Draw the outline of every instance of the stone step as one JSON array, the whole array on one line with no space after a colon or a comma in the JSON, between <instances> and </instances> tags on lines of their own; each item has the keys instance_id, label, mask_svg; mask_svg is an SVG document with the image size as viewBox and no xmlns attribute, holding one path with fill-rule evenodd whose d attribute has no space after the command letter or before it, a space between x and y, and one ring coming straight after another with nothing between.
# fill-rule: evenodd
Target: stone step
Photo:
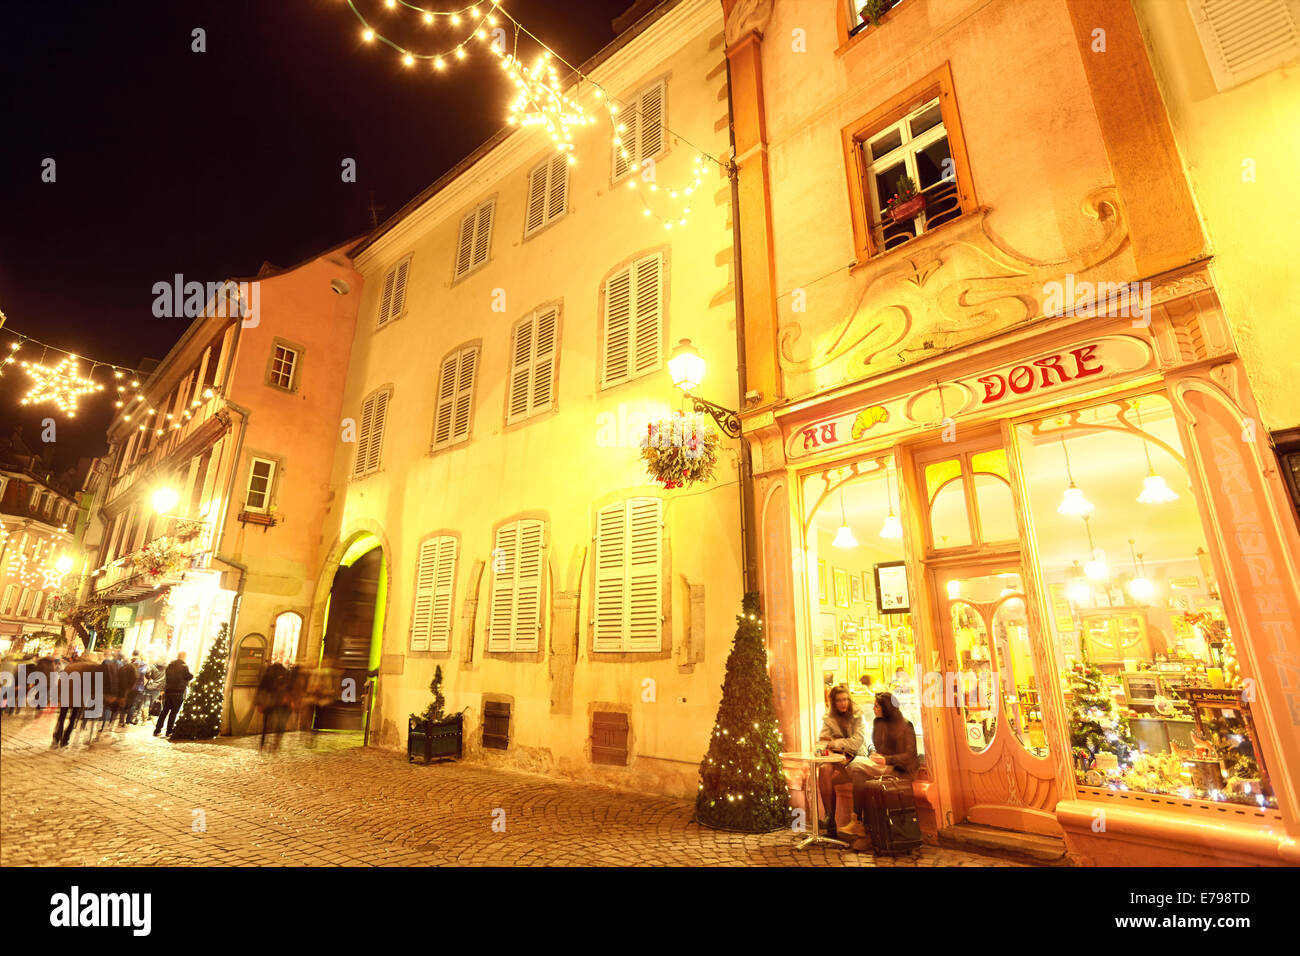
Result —
<instances>
[{"instance_id":1,"label":"stone step","mask_svg":"<svg viewBox=\"0 0 1300 956\"><path fill-rule=\"evenodd\" d=\"M938 841L940 845L966 850L989 853L1043 865L1070 866L1063 838L1015 831L971 823L963 823L938 830Z\"/></svg>"}]
</instances>

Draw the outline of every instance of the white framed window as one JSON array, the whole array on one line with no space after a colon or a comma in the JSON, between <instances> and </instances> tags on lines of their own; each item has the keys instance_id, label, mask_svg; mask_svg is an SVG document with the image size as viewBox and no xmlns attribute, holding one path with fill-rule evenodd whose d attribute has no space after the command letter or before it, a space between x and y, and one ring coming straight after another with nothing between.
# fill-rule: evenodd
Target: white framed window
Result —
<instances>
[{"instance_id":1,"label":"white framed window","mask_svg":"<svg viewBox=\"0 0 1300 956\"><path fill-rule=\"evenodd\" d=\"M47 517L51 515L56 499L55 495L52 493L47 493L45 497L42 514Z\"/></svg>"},{"instance_id":2,"label":"white framed window","mask_svg":"<svg viewBox=\"0 0 1300 956\"><path fill-rule=\"evenodd\" d=\"M601 388L622 383L659 368L661 364L663 331L663 253L657 253L638 259L606 280L604 299L604 330Z\"/></svg>"},{"instance_id":3,"label":"white framed window","mask_svg":"<svg viewBox=\"0 0 1300 956\"><path fill-rule=\"evenodd\" d=\"M269 377L271 385L287 390L293 390L295 383L299 357L298 351L283 345L274 344Z\"/></svg>"},{"instance_id":4,"label":"white framed window","mask_svg":"<svg viewBox=\"0 0 1300 956\"><path fill-rule=\"evenodd\" d=\"M484 264L488 260L496 199L489 199L481 204L461 220L455 266L455 279L461 278Z\"/></svg>"},{"instance_id":5,"label":"white framed window","mask_svg":"<svg viewBox=\"0 0 1300 956\"><path fill-rule=\"evenodd\" d=\"M455 572L459 541L452 535L430 537L420 545L410 647L412 651L449 651L452 624Z\"/></svg>"},{"instance_id":6,"label":"white framed window","mask_svg":"<svg viewBox=\"0 0 1300 956\"><path fill-rule=\"evenodd\" d=\"M245 510L252 512L267 512L271 504L272 490L277 463L269 459L254 457L251 464L245 499Z\"/></svg>"},{"instance_id":7,"label":"white framed window","mask_svg":"<svg viewBox=\"0 0 1300 956\"><path fill-rule=\"evenodd\" d=\"M298 650L303 620L302 616L295 612L285 611L275 617L273 632L273 646L271 658L287 664L298 660Z\"/></svg>"},{"instance_id":8,"label":"white framed window","mask_svg":"<svg viewBox=\"0 0 1300 956\"><path fill-rule=\"evenodd\" d=\"M662 650L663 520L663 501L657 498L639 497L609 504L597 512L595 537L595 578L593 612L594 652L657 652Z\"/></svg>"},{"instance_id":9,"label":"white framed window","mask_svg":"<svg viewBox=\"0 0 1300 956\"><path fill-rule=\"evenodd\" d=\"M873 234L880 250L891 249L961 215L960 199L957 191L956 164L952 156L939 98L935 97L862 143L864 178L869 200ZM904 177L910 179L925 200L925 206L915 217L895 222L887 207Z\"/></svg>"},{"instance_id":10,"label":"white framed window","mask_svg":"<svg viewBox=\"0 0 1300 956\"><path fill-rule=\"evenodd\" d=\"M437 395L432 448L437 449L467 440L470 436L472 418L473 394L479 350L477 346L466 346L452 352L444 358L441 368Z\"/></svg>"},{"instance_id":11,"label":"white framed window","mask_svg":"<svg viewBox=\"0 0 1300 956\"><path fill-rule=\"evenodd\" d=\"M6 489L8 481L8 477L0 475L0 500L2 500Z\"/></svg>"},{"instance_id":12,"label":"white framed window","mask_svg":"<svg viewBox=\"0 0 1300 956\"><path fill-rule=\"evenodd\" d=\"M18 603L16 616L21 618L27 616L29 603L33 592L30 589L24 588Z\"/></svg>"},{"instance_id":13,"label":"white framed window","mask_svg":"<svg viewBox=\"0 0 1300 956\"><path fill-rule=\"evenodd\" d=\"M515 326L511 348L511 365L507 413L507 423L520 421L553 407L554 400L559 311L559 306L547 306L532 313Z\"/></svg>"},{"instance_id":14,"label":"white framed window","mask_svg":"<svg viewBox=\"0 0 1300 956\"><path fill-rule=\"evenodd\" d=\"M27 616L33 618L38 618L42 617L41 608L42 610L42 604L46 597L45 591L37 590L34 593L32 603Z\"/></svg>"},{"instance_id":15,"label":"white framed window","mask_svg":"<svg viewBox=\"0 0 1300 956\"><path fill-rule=\"evenodd\" d=\"M1221 92L1241 84L1300 57L1300 0L1186 0L1217 90Z\"/></svg>"},{"instance_id":16,"label":"white framed window","mask_svg":"<svg viewBox=\"0 0 1300 956\"><path fill-rule=\"evenodd\" d=\"M8 615L14 613L15 607L15 602L19 593L19 589L17 585L8 585L5 590L2 604L0 604L0 614Z\"/></svg>"},{"instance_id":17,"label":"white framed window","mask_svg":"<svg viewBox=\"0 0 1300 956\"><path fill-rule=\"evenodd\" d=\"M867 27L870 22L862 17L861 11L869 5L869 0L840 0L841 4L847 8L848 18L847 22L849 35L854 35ZM877 17L902 2L902 0L880 0Z\"/></svg>"},{"instance_id":18,"label":"white framed window","mask_svg":"<svg viewBox=\"0 0 1300 956\"><path fill-rule=\"evenodd\" d=\"M360 426L357 442L357 455L354 463L353 474L354 479L380 470L382 445L386 424L386 413L391 397L391 389L382 389L371 394L363 402Z\"/></svg>"},{"instance_id":19,"label":"white framed window","mask_svg":"<svg viewBox=\"0 0 1300 956\"><path fill-rule=\"evenodd\" d=\"M666 83L661 80L642 89L615 113L614 122L623 129L616 129L613 146L613 178L616 182L634 171L640 169L646 160L656 158L666 147L665 127Z\"/></svg>"},{"instance_id":20,"label":"white framed window","mask_svg":"<svg viewBox=\"0 0 1300 956\"><path fill-rule=\"evenodd\" d=\"M526 206L525 238L564 215L567 207L567 194L570 164L566 155L557 154L540 163L528 175L528 194Z\"/></svg>"},{"instance_id":21,"label":"white framed window","mask_svg":"<svg viewBox=\"0 0 1300 956\"><path fill-rule=\"evenodd\" d=\"M407 256L391 267L385 275L381 293L376 327L381 328L389 322L398 318L404 313L406 291L412 255Z\"/></svg>"},{"instance_id":22,"label":"white framed window","mask_svg":"<svg viewBox=\"0 0 1300 956\"><path fill-rule=\"evenodd\" d=\"M507 651L535 652L539 648L542 623L542 591L546 541L546 523L540 519L523 519L506 524L497 530L491 564L493 572L488 627L487 651Z\"/></svg>"},{"instance_id":23,"label":"white framed window","mask_svg":"<svg viewBox=\"0 0 1300 956\"><path fill-rule=\"evenodd\" d=\"M39 510L41 499L41 489L37 486L32 486L31 495L29 503L29 511L36 512Z\"/></svg>"}]
</instances>

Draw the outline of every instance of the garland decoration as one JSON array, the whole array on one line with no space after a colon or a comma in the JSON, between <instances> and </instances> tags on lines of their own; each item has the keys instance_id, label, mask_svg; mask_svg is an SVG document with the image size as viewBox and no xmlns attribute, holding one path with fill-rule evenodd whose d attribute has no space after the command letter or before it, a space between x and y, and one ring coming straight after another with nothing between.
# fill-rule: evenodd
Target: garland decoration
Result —
<instances>
[{"instance_id":1,"label":"garland decoration","mask_svg":"<svg viewBox=\"0 0 1300 956\"><path fill-rule=\"evenodd\" d=\"M642 440L642 455L649 477L669 490L691 485L712 479L717 462L718 431L699 415L676 412L670 418L647 424L647 435Z\"/></svg>"}]
</instances>

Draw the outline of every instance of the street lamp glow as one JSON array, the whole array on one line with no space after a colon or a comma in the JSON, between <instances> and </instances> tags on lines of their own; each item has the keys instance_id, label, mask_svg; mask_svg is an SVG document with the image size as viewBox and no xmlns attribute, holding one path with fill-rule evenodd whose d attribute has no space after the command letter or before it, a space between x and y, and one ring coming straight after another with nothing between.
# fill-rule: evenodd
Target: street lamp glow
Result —
<instances>
[{"instance_id":1,"label":"street lamp glow","mask_svg":"<svg viewBox=\"0 0 1300 956\"><path fill-rule=\"evenodd\" d=\"M73 566L73 561L71 557L65 554L58 559L55 564L56 569L62 574L67 574Z\"/></svg>"},{"instance_id":2,"label":"street lamp glow","mask_svg":"<svg viewBox=\"0 0 1300 956\"><path fill-rule=\"evenodd\" d=\"M673 384L684 391L689 392L698 387L704 376L707 364L697 349L693 346L688 338L683 338L668 360L668 367Z\"/></svg>"},{"instance_id":3,"label":"street lamp glow","mask_svg":"<svg viewBox=\"0 0 1300 956\"><path fill-rule=\"evenodd\" d=\"M152 497L152 505L156 513L161 514L166 514L174 509L179 499L178 493L175 490L168 487L160 487L154 493Z\"/></svg>"}]
</instances>

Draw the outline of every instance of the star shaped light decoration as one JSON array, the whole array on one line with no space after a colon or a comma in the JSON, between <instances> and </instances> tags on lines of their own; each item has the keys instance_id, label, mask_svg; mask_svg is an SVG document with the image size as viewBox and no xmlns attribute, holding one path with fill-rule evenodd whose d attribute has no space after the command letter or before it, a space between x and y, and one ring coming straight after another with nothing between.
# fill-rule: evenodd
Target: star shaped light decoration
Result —
<instances>
[{"instance_id":1,"label":"star shaped light decoration","mask_svg":"<svg viewBox=\"0 0 1300 956\"><path fill-rule=\"evenodd\" d=\"M66 573L54 566L48 566L40 569L40 572L44 579L42 589L59 588Z\"/></svg>"},{"instance_id":2,"label":"star shaped light decoration","mask_svg":"<svg viewBox=\"0 0 1300 956\"><path fill-rule=\"evenodd\" d=\"M75 417L78 405L78 400L81 396L102 390L103 386L88 378L79 377L78 356L70 355L53 368L25 361L20 364L34 382L33 387L21 401L21 405L32 405L51 401L62 411L67 412L70 417Z\"/></svg>"}]
</instances>

